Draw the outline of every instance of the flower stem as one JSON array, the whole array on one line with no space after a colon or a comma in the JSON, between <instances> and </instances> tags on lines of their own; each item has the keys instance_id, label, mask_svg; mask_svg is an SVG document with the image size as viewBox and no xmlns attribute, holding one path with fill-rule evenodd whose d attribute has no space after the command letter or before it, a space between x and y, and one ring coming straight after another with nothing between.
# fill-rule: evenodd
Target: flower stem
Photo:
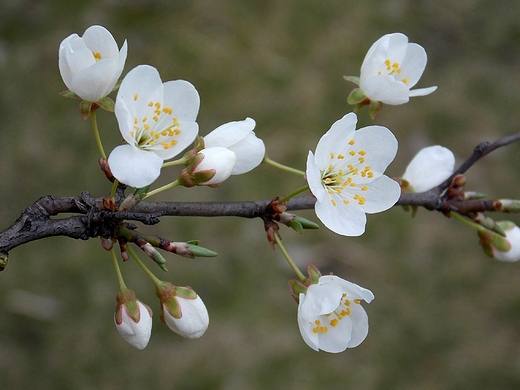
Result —
<instances>
[{"instance_id":1,"label":"flower stem","mask_svg":"<svg viewBox=\"0 0 520 390\"><path fill-rule=\"evenodd\" d=\"M282 253L293 270L296 274L299 279L303 282L307 279L303 274L298 268L288 253L283 245L279 236L276 232L274 236L275 241Z\"/></svg>"},{"instance_id":2,"label":"flower stem","mask_svg":"<svg viewBox=\"0 0 520 390\"><path fill-rule=\"evenodd\" d=\"M117 179L115 179L112 186L110 194L110 198L113 198L115 195L119 182Z\"/></svg>"},{"instance_id":3,"label":"flower stem","mask_svg":"<svg viewBox=\"0 0 520 390\"><path fill-rule=\"evenodd\" d=\"M177 180L151 191L147 193L143 200L148 198L156 194L171 188L173 188L179 185L180 183L178 179Z\"/></svg>"},{"instance_id":4,"label":"flower stem","mask_svg":"<svg viewBox=\"0 0 520 390\"><path fill-rule=\"evenodd\" d=\"M190 160L189 158L183 157L183 158L176 160L171 161L169 162L163 163L162 168L173 166L184 165L186 165Z\"/></svg>"},{"instance_id":5,"label":"flower stem","mask_svg":"<svg viewBox=\"0 0 520 390\"><path fill-rule=\"evenodd\" d=\"M159 287L162 283L146 266L141 260L130 246L127 246L127 250L131 256L145 273L152 281L156 286L157 287Z\"/></svg>"},{"instance_id":6,"label":"flower stem","mask_svg":"<svg viewBox=\"0 0 520 390\"><path fill-rule=\"evenodd\" d=\"M306 185L302 187L279 199L279 204L283 203L287 201L293 197L307 190L309 190L309 185Z\"/></svg>"},{"instance_id":7,"label":"flower stem","mask_svg":"<svg viewBox=\"0 0 520 390\"><path fill-rule=\"evenodd\" d=\"M263 160L262 162L272 166L279 169L284 170L288 172L293 173L300 176L304 176L306 172L290 167L289 167L279 163L272 160L266 155L265 155Z\"/></svg>"},{"instance_id":8,"label":"flower stem","mask_svg":"<svg viewBox=\"0 0 520 390\"><path fill-rule=\"evenodd\" d=\"M90 115L94 133L94 135L96 142L98 148L102 157L106 159L106 155L104 151L99 132L96 116L97 110L95 110L95 109L91 111Z\"/></svg>"},{"instance_id":9,"label":"flower stem","mask_svg":"<svg viewBox=\"0 0 520 390\"><path fill-rule=\"evenodd\" d=\"M110 252L114 266L119 285L119 287L120 291L124 291L127 290L126 284L124 282L120 268L117 259L114 249L111 249Z\"/></svg>"}]
</instances>

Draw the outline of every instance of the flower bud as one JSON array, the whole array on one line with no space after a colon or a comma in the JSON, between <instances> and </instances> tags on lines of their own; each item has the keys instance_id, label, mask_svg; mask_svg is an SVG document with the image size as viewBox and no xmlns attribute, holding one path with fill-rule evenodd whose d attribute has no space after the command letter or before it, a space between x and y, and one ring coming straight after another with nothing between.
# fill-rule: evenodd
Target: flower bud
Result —
<instances>
[{"instance_id":1,"label":"flower bud","mask_svg":"<svg viewBox=\"0 0 520 390\"><path fill-rule=\"evenodd\" d=\"M510 221L501 221L496 224L502 228L506 235L505 237L502 236L489 230L485 231L479 231L480 240L480 244L488 256L497 260L509 262L515 262L520 260L520 228Z\"/></svg>"},{"instance_id":2,"label":"flower bud","mask_svg":"<svg viewBox=\"0 0 520 390\"><path fill-rule=\"evenodd\" d=\"M156 294L160 300L161 304L161 320L174 332L186 338L194 339L199 338L204 334L209 324L209 316L206 308L203 302L197 294L189 287L178 287L164 281L162 285L156 289Z\"/></svg>"},{"instance_id":3,"label":"flower bud","mask_svg":"<svg viewBox=\"0 0 520 390\"><path fill-rule=\"evenodd\" d=\"M232 151L223 147L210 147L202 150L193 158L185 169L181 173L179 180L183 186L190 187L196 185L218 186L223 181L230 177L236 161L236 154Z\"/></svg>"},{"instance_id":4,"label":"flower bud","mask_svg":"<svg viewBox=\"0 0 520 390\"><path fill-rule=\"evenodd\" d=\"M116 327L122 338L134 347L141 350L146 347L150 338L152 326L152 313L151 309L140 301L136 299L135 294L132 290L126 290L119 293L116 298L117 304L114 319Z\"/></svg>"}]
</instances>

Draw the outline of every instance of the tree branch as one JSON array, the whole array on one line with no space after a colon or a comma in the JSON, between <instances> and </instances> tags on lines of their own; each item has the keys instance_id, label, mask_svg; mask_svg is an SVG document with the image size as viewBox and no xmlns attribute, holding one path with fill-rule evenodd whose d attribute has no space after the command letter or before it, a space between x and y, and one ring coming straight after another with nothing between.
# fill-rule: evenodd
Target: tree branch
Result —
<instances>
[{"instance_id":1,"label":"tree branch","mask_svg":"<svg viewBox=\"0 0 520 390\"><path fill-rule=\"evenodd\" d=\"M60 197L46 196L39 199L32 205L26 208L12 225L0 233L0 255L6 256L11 249L28 242L52 236L62 236L85 240L97 237L110 237L114 225L126 221L138 221L148 225L158 223L161 216L183 216L263 218L269 213L270 200L235 202L160 202L144 201L139 203L130 211L106 211L102 197L91 197L87 192L83 192L79 197ZM480 159L499 148L520 140L520 133L500 139L492 144L485 142L478 145L471 156L445 181L437 187L423 193L403 193L395 206L420 206L430 210L437 210L443 212L454 210L467 212L496 210L496 201L475 201L445 202L444 195L456 176L464 173ZM312 196L303 196L290 199L287 205L287 211L313 209L316 199ZM79 214L74 216L57 219L50 218L63 213Z\"/></svg>"}]
</instances>

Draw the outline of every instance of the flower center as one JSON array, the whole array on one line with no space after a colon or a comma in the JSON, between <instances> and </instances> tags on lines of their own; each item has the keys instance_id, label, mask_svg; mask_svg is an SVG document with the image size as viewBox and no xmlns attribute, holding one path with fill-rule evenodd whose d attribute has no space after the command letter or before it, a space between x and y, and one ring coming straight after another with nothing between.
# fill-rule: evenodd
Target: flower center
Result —
<instances>
[{"instance_id":1,"label":"flower center","mask_svg":"<svg viewBox=\"0 0 520 390\"><path fill-rule=\"evenodd\" d=\"M322 172L322 183L329 195L335 195L339 196L344 204L348 205L352 199L361 206L366 203L366 199L359 191L363 192L369 190L365 184L359 187L356 181L356 177L367 178L373 178L374 174L369 165L364 165L365 159L366 151L362 149L358 150L350 149L346 155L340 154L336 155L331 151L330 158L331 162L326 170ZM337 205L336 199L331 199L331 203L335 206ZM350 146L354 146L355 142L353 138L349 143ZM353 190L356 193L352 194Z\"/></svg>"},{"instance_id":2,"label":"flower center","mask_svg":"<svg viewBox=\"0 0 520 390\"><path fill-rule=\"evenodd\" d=\"M146 150L169 149L177 144L177 139L181 132L178 119L173 115L173 111L170 107L162 106L162 102L155 102L151 101L146 104L150 108L149 115L144 115L142 118L134 117L133 129L130 133L135 140L135 145L140 148ZM134 101L137 101L139 98L138 94L134 94Z\"/></svg>"},{"instance_id":3,"label":"flower center","mask_svg":"<svg viewBox=\"0 0 520 390\"><path fill-rule=\"evenodd\" d=\"M97 52L92 52L92 53L94 57L96 62L98 62L101 58L101 53Z\"/></svg>"},{"instance_id":4,"label":"flower center","mask_svg":"<svg viewBox=\"0 0 520 390\"><path fill-rule=\"evenodd\" d=\"M356 299L352 300L347 299L347 294L343 293L339 304L337 308L332 312L321 316L315 320L313 330L314 334L323 333L327 333L330 327L335 328L340 322L340 321L347 317L351 314L351 307L352 303L356 304L360 304L360 300Z\"/></svg>"},{"instance_id":5,"label":"flower center","mask_svg":"<svg viewBox=\"0 0 520 390\"><path fill-rule=\"evenodd\" d=\"M389 59L386 59L384 63L384 68L385 66L387 73L385 74L394 76L400 75L402 71L398 62L393 62ZM401 81L406 84L408 82L408 78L402 78ZM378 75L382 75L382 71L378 71Z\"/></svg>"}]
</instances>

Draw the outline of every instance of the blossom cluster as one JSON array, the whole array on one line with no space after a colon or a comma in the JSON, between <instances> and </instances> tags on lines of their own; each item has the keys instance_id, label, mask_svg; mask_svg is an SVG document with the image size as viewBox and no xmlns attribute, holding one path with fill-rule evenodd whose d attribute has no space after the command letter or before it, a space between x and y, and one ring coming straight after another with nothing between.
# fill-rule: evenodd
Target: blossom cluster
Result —
<instances>
[{"instance_id":1,"label":"blossom cluster","mask_svg":"<svg viewBox=\"0 0 520 390\"><path fill-rule=\"evenodd\" d=\"M81 37L74 33L63 40L59 48L59 70L68 89L63 96L79 98L82 116L87 117L99 107L114 112L122 140L106 157L101 146L103 170L115 184L133 187L135 192L121 203L124 211L143 198L178 185L187 187L202 186L216 187L231 176L247 173L263 162L268 162L264 143L255 133L256 121L251 118L226 123L200 137L197 119L201 103L199 93L193 84L185 80L162 81L157 69L149 65L139 65L129 71L119 84L128 51L126 40L120 49L110 32L102 26L91 26ZM442 185L454 174L455 157L451 151L439 145L422 148L411 161L401 178L394 179L384 174L398 151L398 141L392 132L384 126L372 125L357 129L357 110L368 104L370 117L375 118L384 104L399 105L408 102L410 97L430 95L437 87L414 89L426 68L427 54L420 45L408 42L408 37L401 33L386 34L371 46L361 66L359 77L344 76L358 86L349 95L348 102L356 108L337 120L320 139L314 151L308 151L305 172L294 170L305 178L308 190L316 198L315 211L318 218L329 230L344 236L359 236L365 232L368 215L391 209L405 192L425 192ZM333 275L322 275L314 263L307 265L307 278L298 271L299 280L293 279L289 283L292 294L298 304L297 321L303 340L312 349L335 353L358 346L368 335L368 316L360 302L370 302L375 298L371 291ZM186 338L200 338L209 326L208 312L201 298L189 287L179 287L151 276L161 305L161 320L173 331ZM152 312L121 280L114 321L123 339L136 348L143 349L149 342L152 326ZM520 259L520 229L510 222L497 223L496 232L479 227L480 243L488 255L502 261L516 261ZM149 192L149 188L160 176L165 167L182 166L177 179L165 186ZM141 249L163 267L164 262L155 245L140 242ZM277 220L293 227L312 226L285 214L282 209ZM277 230L270 227L266 224L269 242L282 246ZM116 238L102 238L105 249L111 250ZM126 238L120 241L123 260L128 259ZM194 257L187 243L183 253ZM169 244L160 248L174 251L175 245ZM115 103L107 96L116 89ZM295 264L283 251L290 264Z\"/></svg>"}]
</instances>

